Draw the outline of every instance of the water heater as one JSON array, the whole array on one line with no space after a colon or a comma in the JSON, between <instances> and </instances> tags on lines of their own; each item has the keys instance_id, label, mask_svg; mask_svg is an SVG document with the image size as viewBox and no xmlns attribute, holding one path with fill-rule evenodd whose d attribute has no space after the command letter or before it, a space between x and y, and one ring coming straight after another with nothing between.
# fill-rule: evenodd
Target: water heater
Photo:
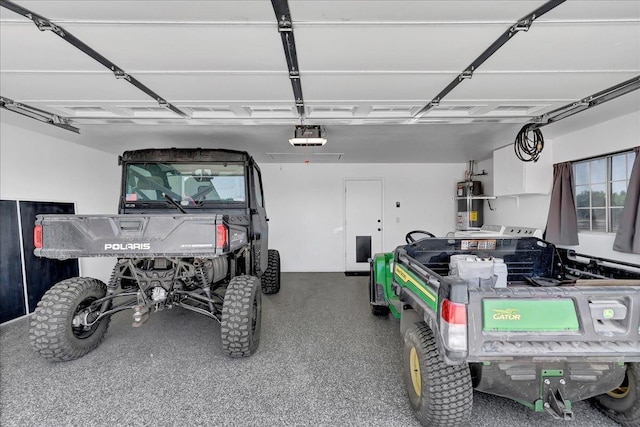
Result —
<instances>
[{"instance_id":1,"label":"water heater","mask_svg":"<svg viewBox=\"0 0 640 427\"><path fill-rule=\"evenodd\" d=\"M456 230L467 230L480 228L483 224L483 199L474 199L473 196L478 196L482 195L482 185L480 181L466 181L457 183L456 200L457 211Z\"/></svg>"}]
</instances>

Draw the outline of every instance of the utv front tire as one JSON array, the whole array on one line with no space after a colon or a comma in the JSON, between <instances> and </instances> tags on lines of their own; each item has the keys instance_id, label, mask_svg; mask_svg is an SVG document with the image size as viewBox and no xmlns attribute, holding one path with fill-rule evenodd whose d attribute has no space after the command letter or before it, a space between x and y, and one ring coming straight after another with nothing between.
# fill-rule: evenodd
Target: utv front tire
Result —
<instances>
[{"instance_id":1,"label":"utv front tire","mask_svg":"<svg viewBox=\"0 0 640 427\"><path fill-rule=\"evenodd\" d=\"M440 427L448 427L468 424L471 412L473 392L469 368L467 364L452 366L446 364L438 351L435 338L430 328L423 322L419 322L410 326L405 333L404 342L404 380L411 405L418 420L425 426Z\"/></svg>"},{"instance_id":2,"label":"utv front tire","mask_svg":"<svg viewBox=\"0 0 640 427\"><path fill-rule=\"evenodd\" d=\"M626 374L623 382L620 387L607 393L595 397L593 401L596 407L623 427L640 427L640 363L628 363L626 367Z\"/></svg>"},{"instance_id":3,"label":"utv front tire","mask_svg":"<svg viewBox=\"0 0 640 427\"><path fill-rule=\"evenodd\" d=\"M95 349L102 341L110 323L110 317L104 318L91 326L73 327L73 318L97 300L104 297L106 293L106 284L96 279L79 277L64 280L56 284L44 294L31 318L29 330L29 335L32 346L42 357L55 361L70 361L81 357Z\"/></svg>"},{"instance_id":4,"label":"utv front tire","mask_svg":"<svg viewBox=\"0 0 640 427\"><path fill-rule=\"evenodd\" d=\"M257 277L243 275L232 278L227 288L222 309L221 324L221 337L223 349L228 356L236 358L251 356L258 348L260 337L261 315L261 297L260 282Z\"/></svg>"},{"instance_id":5,"label":"utv front tire","mask_svg":"<svg viewBox=\"0 0 640 427\"><path fill-rule=\"evenodd\" d=\"M261 279L263 294L275 294L279 292L280 288L281 269L280 268L280 256L278 251L273 249L268 249L268 266Z\"/></svg>"}]
</instances>

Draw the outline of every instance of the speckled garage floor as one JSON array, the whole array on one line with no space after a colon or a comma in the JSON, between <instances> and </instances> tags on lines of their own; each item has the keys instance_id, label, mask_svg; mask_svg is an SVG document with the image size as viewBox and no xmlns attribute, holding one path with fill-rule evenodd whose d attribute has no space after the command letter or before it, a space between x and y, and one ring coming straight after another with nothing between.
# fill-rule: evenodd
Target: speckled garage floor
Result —
<instances>
[{"instance_id":1,"label":"speckled garage floor","mask_svg":"<svg viewBox=\"0 0 640 427\"><path fill-rule=\"evenodd\" d=\"M154 314L142 328L131 328L130 312L120 313L114 316L104 342L93 352L78 360L64 363L49 363L30 350L25 319L0 327L0 426L21 426L241 426L418 426L406 398L401 372L401 340L398 320L370 316L368 304L368 277L346 277L340 273L289 273L282 276L282 290L278 295L264 296L261 345L257 353L248 359L231 359L222 355L218 323L203 316L181 309L169 310ZM617 426L585 402L574 404L575 416L574 422L559 422L544 414L535 413L508 399L475 393L471 426L509 427L554 426Z\"/></svg>"}]
</instances>

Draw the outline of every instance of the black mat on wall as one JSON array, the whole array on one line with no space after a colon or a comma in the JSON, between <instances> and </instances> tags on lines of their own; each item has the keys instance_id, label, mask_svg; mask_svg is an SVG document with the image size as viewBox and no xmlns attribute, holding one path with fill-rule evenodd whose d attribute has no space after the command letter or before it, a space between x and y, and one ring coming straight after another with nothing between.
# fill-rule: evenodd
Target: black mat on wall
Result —
<instances>
[{"instance_id":1,"label":"black mat on wall","mask_svg":"<svg viewBox=\"0 0 640 427\"><path fill-rule=\"evenodd\" d=\"M0 200L0 234L1 238L0 247L0 324L26 314L25 306L21 258L20 254L19 231L17 209L17 202L10 200Z\"/></svg>"},{"instance_id":2,"label":"black mat on wall","mask_svg":"<svg viewBox=\"0 0 640 427\"><path fill-rule=\"evenodd\" d=\"M72 203L20 201L20 211L23 234L23 240L29 312L33 311L44 293L56 283L67 278L79 276L78 260L74 259L62 261L36 257L33 253L34 248L33 239L33 227L37 214L73 214L75 210Z\"/></svg>"}]
</instances>

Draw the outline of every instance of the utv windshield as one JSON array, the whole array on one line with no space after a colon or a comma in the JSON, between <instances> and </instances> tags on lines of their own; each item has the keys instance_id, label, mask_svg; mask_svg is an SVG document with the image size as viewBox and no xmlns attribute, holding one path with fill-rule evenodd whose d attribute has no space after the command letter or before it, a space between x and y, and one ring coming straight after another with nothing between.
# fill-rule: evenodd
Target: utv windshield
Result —
<instances>
[{"instance_id":1,"label":"utv windshield","mask_svg":"<svg viewBox=\"0 0 640 427\"><path fill-rule=\"evenodd\" d=\"M183 206L195 206L207 203L237 204L246 202L244 165L239 163L195 163L191 164L179 163L137 163L126 165L125 203L150 202L159 202L166 204L169 198Z\"/></svg>"}]
</instances>

